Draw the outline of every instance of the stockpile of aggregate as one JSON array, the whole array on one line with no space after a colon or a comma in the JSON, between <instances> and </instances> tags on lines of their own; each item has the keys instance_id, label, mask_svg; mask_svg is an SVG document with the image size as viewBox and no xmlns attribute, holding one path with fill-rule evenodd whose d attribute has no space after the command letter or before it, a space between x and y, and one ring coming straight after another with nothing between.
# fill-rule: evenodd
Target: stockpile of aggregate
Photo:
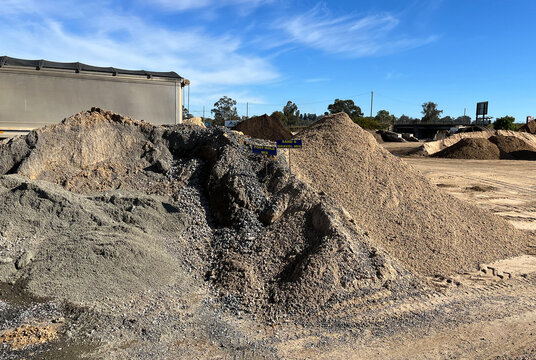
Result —
<instances>
[{"instance_id":1,"label":"stockpile of aggregate","mask_svg":"<svg viewBox=\"0 0 536 360\"><path fill-rule=\"evenodd\" d=\"M339 302L388 290L391 297L401 297L423 289L421 281L399 261L380 248L331 197L320 194L290 175L284 158L272 159L251 153L251 145L264 142L245 137L221 127L207 128L189 125L157 126L94 108L63 121L0 143L0 282L19 284L31 295L90 309L108 318L95 329L117 326L111 331L140 349L164 356L173 342L175 349L191 350L188 341L176 342L187 333L194 339L221 344L217 349L235 349L244 337L221 313L276 321L289 316L311 322L316 322L315 312L328 312ZM97 332L104 341L112 341L108 333Z\"/></svg>"},{"instance_id":2,"label":"stockpile of aggregate","mask_svg":"<svg viewBox=\"0 0 536 360\"><path fill-rule=\"evenodd\" d=\"M241 132L245 135L255 138L274 141L279 140L286 140L291 139L292 135L279 120L268 115L266 114L260 116L252 117L239 123L234 129Z\"/></svg>"},{"instance_id":3,"label":"stockpile of aggregate","mask_svg":"<svg viewBox=\"0 0 536 360\"><path fill-rule=\"evenodd\" d=\"M532 134L536 134L536 121L532 120L534 121L529 121L529 122L521 126L519 130L520 132L524 132Z\"/></svg>"},{"instance_id":4,"label":"stockpile of aggregate","mask_svg":"<svg viewBox=\"0 0 536 360\"><path fill-rule=\"evenodd\" d=\"M456 143L432 155L434 157L444 158L461 159L491 160L495 160L500 159L500 151L496 144L492 143L488 138L464 138Z\"/></svg>"},{"instance_id":5,"label":"stockpile of aggregate","mask_svg":"<svg viewBox=\"0 0 536 360\"><path fill-rule=\"evenodd\" d=\"M430 156L443 150L457 143L464 138L481 138L488 139L493 136L514 137L523 141L536 149L536 135L526 132L506 130L485 130L487 131L464 132L458 133L441 140L428 142L424 143L419 150L419 155Z\"/></svg>"},{"instance_id":6,"label":"stockpile of aggregate","mask_svg":"<svg viewBox=\"0 0 536 360\"><path fill-rule=\"evenodd\" d=\"M393 156L377 144L372 136L353 123L346 114L338 114L329 116L297 135L303 142L303 149L294 151L292 157L293 166L299 177L317 191L325 193L337 203L345 208L359 227L363 229L392 256L416 272L426 275L451 273L476 268L479 263L516 255L525 250L529 239L505 221L483 210L443 193L402 160Z\"/></svg>"},{"instance_id":7,"label":"stockpile of aggregate","mask_svg":"<svg viewBox=\"0 0 536 360\"><path fill-rule=\"evenodd\" d=\"M533 160L536 160L536 148L522 139L514 136L508 136L496 135L489 138L489 141L497 145L500 151L501 159Z\"/></svg>"},{"instance_id":8,"label":"stockpile of aggregate","mask_svg":"<svg viewBox=\"0 0 536 360\"><path fill-rule=\"evenodd\" d=\"M452 145L432 155L434 157L460 159L493 160L503 159L532 160L536 158L536 148L519 137L499 135L494 135L487 138L464 138Z\"/></svg>"}]
</instances>

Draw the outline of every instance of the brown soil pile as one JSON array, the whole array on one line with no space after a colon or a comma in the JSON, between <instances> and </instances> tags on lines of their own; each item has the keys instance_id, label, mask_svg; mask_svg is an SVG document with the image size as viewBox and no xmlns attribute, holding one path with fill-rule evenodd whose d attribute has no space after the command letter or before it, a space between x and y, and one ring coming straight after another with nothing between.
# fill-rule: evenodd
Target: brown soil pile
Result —
<instances>
[{"instance_id":1,"label":"brown soil pile","mask_svg":"<svg viewBox=\"0 0 536 360\"><path fill-rule=\"evenodd\" d=\"M452 145L432 155L434 157L444 158L463 159L488 160L509 159L528 160L532 160L536 158L536 149L525 141L517 137L500 135L494 135L488 138L464 138Z\"/></svg>"},{"instance_id":2,"label":"brown soil pile","mask_svg":"<svg viewBox=\"0 0 536 360\"><path fill-rule=\"evenodd\" d=\"M492 143L486 138L463 138L458 142L451 146L439 152L432 155L434 157L444 158L461 159L492 160L500 159L500 151L496 144Z\"/></svg>"},{"instance_id":3,"label":"brown soil pile","mask_svg":"<svg viewBox=\"0 0 536 360\"><path fill-rule=\"evenodd\" d=\"M528 238L505 221L481 209L444 194L409 166L380 147L372 136L355 124L344 114L337 114L328 117L300 133L299 137L303 140L304 148L293 153L293 169L297 169L300 178L309 183L316 190L327 194L350 213L357 225L364 229L391 255L412 269L424 275L445 274L476 268L479 263L512 256L525 250Z\"/></svg>"},{"instance_id":4,"label":"brown soil pile","mask_svg":"<svg viewBox=\"0 0 536 360\"><path fill-rule=\"evenodd\" d=\"M526 124L522 125L519 129L519 131L524 132L526 132L532 134L536 134L536 121L531 121Z\"/></svg>"},{"instance_id":5,"label":"brown soil pile","mask_svg":"<svg viewBox=\"0 0 536 360\"><path fill-rule=\"evenodd\" d=\"M489 138L489 141L497 145L500 151L501 155L501 159L535 160L536 158L536 148L535 148L523 140L519 138L511 136L496 135Z\"/></svg>"},{"instance_id":6,"label":"brown soil pile","mask_svg":"<svg viewBox=\"0 0 536 360\"><path fill-rule=\"evenodd\" d=\"M250 118L239 123L234 129L241 132L246 135L254 138L274 141L279 140L289 140L292 136L289 130L286 129L280 121L265 114L265 115Z\"/></svg>"}]
</instances>

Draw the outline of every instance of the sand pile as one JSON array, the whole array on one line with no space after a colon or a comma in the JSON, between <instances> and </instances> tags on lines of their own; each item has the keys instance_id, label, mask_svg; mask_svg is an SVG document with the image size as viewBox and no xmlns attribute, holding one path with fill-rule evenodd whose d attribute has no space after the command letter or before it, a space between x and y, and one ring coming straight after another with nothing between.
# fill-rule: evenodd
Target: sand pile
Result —
<instances>
[{"instance_id":1,"label":"sand pile","mask_svg":"<svg viewBox=\"0 0 536 360\"><path fill-rule=\"evenodd\" d=\"M536 148L532 146L520 138L513 136L494 135L488 138L463 138L458 142L432 155L434 157L460 159L492 160L505 159L532 160L536 158Z\"/></svg>"},{"instance_id":2,"label":"sand pile","mask_svg":"<svg viewBox=\"0 0 536 360\"><path fill-rule=\"evenodd\" d=\"M293 153L293 165L302 180L308 183L315 189L327 194L350 213L357 225L365 230L392 256L419 273L429 275L440 273L450 273L474 268L481 262L515 255L525 249L528 239L504 220L498 218L485 211L443 193L400 159L393 156L378 145L372 136L355 124L343 113L327 117L300 133L298 137L303 139L304 148Z\"/></svg>"},{"instance_id":3,"label":"sand pile","mask_svg":"<svg viewBox=\"0 0 536 360\"><path fill-rule=\"evenodd\" d=\"M199 126L205 128L207 128L206 127L201 117L192 117L183 120L183 124L188 125L192 125Z\"/></svg>"},{"instance_id":4,"label":"sand pile","mask_svg":"<svg viewBox=\"0 0 536 360\"><path fill-rule=\"evenodd\" d=\"M265 114L265 115L250 118L239 123L234 129L241 132L246 135L255 138L274 141L279 140L289 140L292 136L289 130L286 129L280 121Z\"/></svg>"}]
</instances>

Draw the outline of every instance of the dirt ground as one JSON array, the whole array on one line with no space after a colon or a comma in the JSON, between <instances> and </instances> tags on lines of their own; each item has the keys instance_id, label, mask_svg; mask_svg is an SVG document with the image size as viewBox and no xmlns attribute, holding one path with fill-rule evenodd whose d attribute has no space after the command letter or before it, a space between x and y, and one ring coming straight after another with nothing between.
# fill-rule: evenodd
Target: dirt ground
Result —
<instances>
[{"instance_id":1,"label":"dirt ground","mask_svg":"<svg viewBox=\"0 0 536 360\"><path fill-rule=\"evenodd\" d=\"M430 181L456 197L488 209L507 220L519 229L536 231L536 162L532 161L500 160L459 160L427 158L405 158L404 160L423 173Z\"/></svg>"}]
</instances>

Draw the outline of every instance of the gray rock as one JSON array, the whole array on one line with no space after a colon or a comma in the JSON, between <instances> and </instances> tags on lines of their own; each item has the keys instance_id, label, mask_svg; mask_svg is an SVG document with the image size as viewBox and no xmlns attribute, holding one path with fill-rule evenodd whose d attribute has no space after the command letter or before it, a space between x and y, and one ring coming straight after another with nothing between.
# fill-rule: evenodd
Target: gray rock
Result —
<instances>
[{"instance_id":1,"label":"gray rock","mask_svg":"<svg viewBox=\"0 0 536 360\"><path fill-rule=\"evenodd\" d=\"M0 264L9 264L13 262L13 259L9 257L0 257Z\"/></svg>"},{"instance_id":2,"label":"gray rock","mask_svg":"<svg viewBox=\"0 0 536 360\"><path fill-rule=\"evenodd\" d=\"M33 251L27 251L18 258L15 265L17 269L21 269L27 266L31 263L34 258L35 255Z\"/></svg>"}]
</instances>

